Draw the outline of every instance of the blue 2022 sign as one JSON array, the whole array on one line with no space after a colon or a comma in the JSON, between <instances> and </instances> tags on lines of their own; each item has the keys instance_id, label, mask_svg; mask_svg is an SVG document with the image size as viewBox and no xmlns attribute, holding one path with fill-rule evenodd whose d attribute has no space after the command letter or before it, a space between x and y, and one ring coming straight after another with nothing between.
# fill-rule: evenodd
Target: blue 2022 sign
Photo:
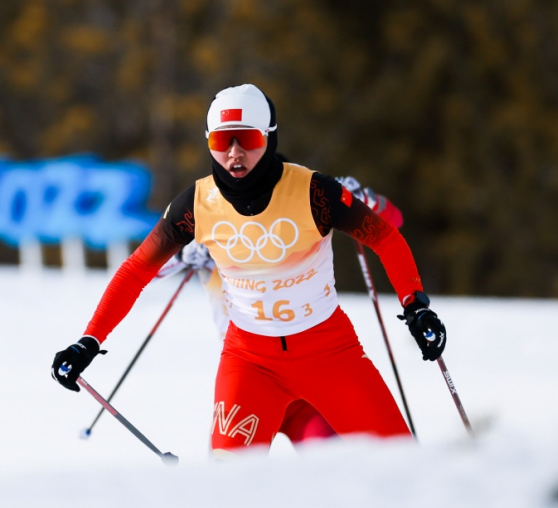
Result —
<instances>
[{"instance_id":1,"label":"blue 2022 sign","mask_svg":"<svg viewBox=\"0 0 558 508\"><path fill-rule=\"evenodd\" d=\"M113 243L131 240L142 240L158 220L161 214L147 211L146 206L151 184L151 176L144 166L133 162L105 162L92 155L77 155L60 158L27 162L0 160L0 239L12 246L18 246L29 240L37 240L43 243L58 243L68 237L80 238L90 247L102 249Z\"/></svg>"}]
</instances>

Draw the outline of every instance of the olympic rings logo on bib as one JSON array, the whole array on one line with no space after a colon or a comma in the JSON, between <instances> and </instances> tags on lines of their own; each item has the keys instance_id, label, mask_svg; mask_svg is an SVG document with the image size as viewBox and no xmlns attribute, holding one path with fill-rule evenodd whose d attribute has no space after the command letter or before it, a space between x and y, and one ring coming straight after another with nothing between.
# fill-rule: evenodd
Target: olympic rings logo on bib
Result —
<instances>
[{"instance_id":1,"label":"olympic rings logo on bib","mask_svg":"<svg viewBox=\"0 0 558 508\"><path fill-rule=\"evenodd\" d=\"M211 236L218 246L226 251L230 259L237 263L247 263L257 254L261 260L271 263L278 263L285 258L289 248L295 245L299 237L299 231L294 221L286 218L279 218L272 223L268 232L263 224L253 221L249 221L243 224L239 232L233 224L227 221L219 221L213 226ZM276 229L280 229L280 234L276 233Z\"/></svg>"}]
</instances>

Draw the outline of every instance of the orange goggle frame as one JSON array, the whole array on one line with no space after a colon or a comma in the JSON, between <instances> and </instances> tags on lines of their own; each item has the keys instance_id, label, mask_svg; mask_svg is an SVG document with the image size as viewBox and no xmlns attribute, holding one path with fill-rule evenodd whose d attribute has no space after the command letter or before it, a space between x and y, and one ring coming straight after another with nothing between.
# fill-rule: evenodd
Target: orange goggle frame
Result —
<instances>
[{"instance_id":1,"label":"orange goggle frame","mask_svg":"<svg viewBox=\"0 0 558 508\"><path fill-rule=\"evenodd\" d=\"M249 129L229 129L217 130L210 132L207 136L209 149L221 152L226 151L231 145L234 139L236 139L240 146L245 150L252 150L263 147L265 144L264 134L260 130L255 128Z\"/></svg>"}]
</instances>

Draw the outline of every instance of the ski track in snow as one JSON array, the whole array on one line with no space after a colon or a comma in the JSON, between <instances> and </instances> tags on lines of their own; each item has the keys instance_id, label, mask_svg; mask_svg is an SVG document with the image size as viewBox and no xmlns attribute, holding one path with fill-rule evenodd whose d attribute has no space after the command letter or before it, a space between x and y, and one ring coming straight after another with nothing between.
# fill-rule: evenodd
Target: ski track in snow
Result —
<instances>
[{"instance_id":1,"label":"ski track in snow","mask_svg":"<svg viewBox=\"0 0 558 508\"><path fill-rule=\"evenodd\" d=\"M64 506L87 508L261 507L518 508L558 507L558 411L556 401L558 345L554 324L558 311L558 300L531 299L451 298L431 295L432 307L447 325L448 343L444 357L464 407L478 436L472 441L468 436L437 364L422 362L419 350L403 324L395 316L401 311L395 295L380 295L380 306L419 441L381 441L364 437L309 444L298 451L280 434L267 454L257 449L230 463L214 463L209 457L209 434L213 405L213 384L220 348L207 299L196 277L189 282L111 403L161 450L180 456L180 466L169 468L109 414L103 414L87 441L78 435L91 424L101 407L85 390L78 394L62 389L49 376L53 355L80 337L109 279L103 271L80 275L51 270L25 274L14 268L0 268L0 407L0 505L4 508L46 508ZM83 377L106 398L161 314L180 281L180 275L148 285L131 312L104 344L110 353L95 359ZM399 403L400 398L373 307L367 295L340 294L341 305L353 321L365 349L383 375Z\"/></svg>"}]
</instances>

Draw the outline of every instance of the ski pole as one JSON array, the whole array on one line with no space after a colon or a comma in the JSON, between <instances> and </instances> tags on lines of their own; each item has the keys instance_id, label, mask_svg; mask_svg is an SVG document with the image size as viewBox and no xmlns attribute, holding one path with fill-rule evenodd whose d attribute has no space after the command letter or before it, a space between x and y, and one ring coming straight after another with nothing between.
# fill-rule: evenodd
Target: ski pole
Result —
<instances>
[{"instance_id":1,"label":"ski pole","mask_svg":"<svg viewBox=\"0 0 558 508\"><path fill-rule=\"evenodd\" d=\"M189 269L186 273L181 283L173 295L163 312L146 338L143 343L123 374L107 400L109 403L125 379L143 351L153 336L174 303L180 292L184 286L190 279L194 273L194 269ZM82 437L86 438L90 436L93 428L104 411L105 407L103 406L90 426L83 431Z\"/></svg>"},{"instance_id":2,"label":"ski pole","mask_svg":"<svg viewBox=\"0 0 558 508\"><path fill-rule=\"evenodd\" d=\"M110 404L81 377L78 377L77 383L84 388L111 414L135 436L144 444L162 459L163 463L168 466L173 466L178 465L179 459L178 457L169 452L163 453L150 442L147 438Z\"/></svg>"},{"instance_id":3,"label":"ski pole","mask_svg":"<svg viewBox=\"0 0 558 508\"><path fill-rule=\"evenodd\" d=\"M439 366L442 372L447 385L465 427L471 437L474 437L474 433L471 425L460 399L452 379L447 368L445 363L441 355L437 360Z\"/></svg>"},{"instance_id":4,"label":"ski pole","mask_svg":"<svg viewBox=\"0 0 558 508\"><path fill-rule=\"evenodd\" d=\"M367 289L375 309L392 367L400 393L410 429L416 440L417 437L413 422L404 392L394 357L383 321L375 288L373 282L371 273L365 256L365 252L361 243L356 240L354 240L355 245L359 262Z\"/></svg>"}]
</instances>

